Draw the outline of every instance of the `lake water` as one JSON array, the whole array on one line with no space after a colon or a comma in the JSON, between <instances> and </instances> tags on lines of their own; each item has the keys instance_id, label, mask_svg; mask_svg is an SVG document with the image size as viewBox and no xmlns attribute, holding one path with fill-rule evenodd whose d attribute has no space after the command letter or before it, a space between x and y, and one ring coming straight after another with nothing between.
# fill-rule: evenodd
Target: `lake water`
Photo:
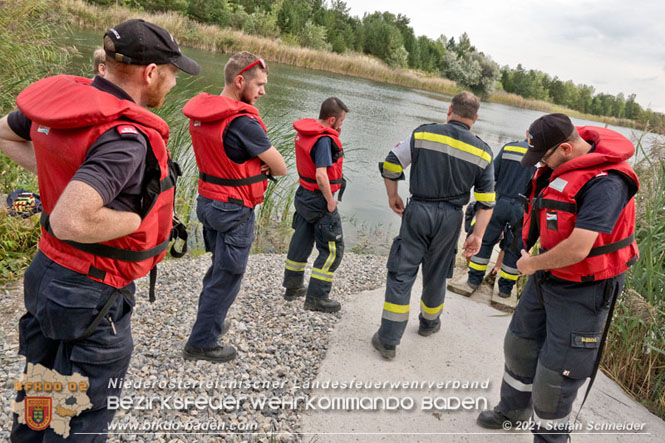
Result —
<instances>
[{"instance_id":1,"label":"lake water","mask_svg":"<svg viewBox=\"0 0 665 443\"><path fill-rule=\"evenodd\" d=\"M345 120L341 138L346 152L345 173L349 182L339 210L345 218L345 235L348 245L352 246L362 237L369 235L377 242L376 250L383 250L386 244L398 231L400 219L388 208L384 185L377 166L396 143L410 136L413 129L421 124L431 122L444 122L451 97L441 94L397 86L321 71L317 71L270 63L270 75L265 94L256 104L269 128L284 127L290 128L295 119L317 117L321 102L330 96L337 96L351 109ZM524 138L525 132L531 122L544 113L492 103L481 103L479 118L471 130L490 145L496 154L503 144ZM223 67L230 56L208 51L184 48L183 52L200 63L202 68L200 76L190 77L181 72L176 88L168 96L179 95L189 98L204 90L213 94L219 94L223 86ZM91 66L92 51L101 43L100 32L79 31L71 39L83 56L74 61L73 73L84 72L86 76ZM608 126L633 140L640 136L640 131L621 127ZM405 199L408 195L408 182L400 182L400 193ZM573 119L575 125L601 125L597 122ZM644 138L648 147L657 136L649 134Z\"/></svg>"}]
</instances>

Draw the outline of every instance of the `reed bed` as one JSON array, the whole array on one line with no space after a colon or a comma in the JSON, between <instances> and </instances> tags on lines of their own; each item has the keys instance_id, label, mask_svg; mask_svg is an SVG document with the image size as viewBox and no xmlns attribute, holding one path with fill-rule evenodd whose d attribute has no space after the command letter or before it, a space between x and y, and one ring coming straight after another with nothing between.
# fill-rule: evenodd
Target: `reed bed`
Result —
<instances>
[{"instance_id":1,"label":"reed bed","mask_svg":"<svg viewBox=\"0 0 665 443\"><path fill-rule=\"evenodd\" d=\"M636 197L637 217L635 233L640 252L640 259L627 274L626 289L617 304L602 363L601 369L658 416L665 419L665 210L665 143L655 143L648 152L643 148L641 138L636 144L643 157L635 167L642 185Z\"/></svg>"},{"instance_id":2,"label":"reed bed","mask_svg":"<svg viewBox=\"0 0 665 443\"><path fill-rule=\"evenodd\" d=\"M270 61L291 65L308 69L321 70L364 78L382 82L448 94L454 94L461 91L455 82L418 71L392 68L378 59L357 53L340 54L289 45L280 40L250 35L226 28L198 23L178 13L171 12L153 13L133 10L122 7L105 7L86 3L82 0L64 0L63 5L69 13L71 26L103 31L116 24L131 18L144 18L169 30L181 45L218 52L229 53L245 50L258 54Z\"/></svg>"}]
</instances>

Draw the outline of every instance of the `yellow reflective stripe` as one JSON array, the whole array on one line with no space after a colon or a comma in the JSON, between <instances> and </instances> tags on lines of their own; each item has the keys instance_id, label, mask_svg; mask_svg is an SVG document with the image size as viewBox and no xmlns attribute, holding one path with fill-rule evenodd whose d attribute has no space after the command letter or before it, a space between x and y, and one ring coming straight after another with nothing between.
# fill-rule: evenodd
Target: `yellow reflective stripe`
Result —
<instances>
[{"instance_id":1,"label":"yellow reflective stripe","mask_svg":"<svg viewBox=\"0 0 665 443\"><path fill-rule=\"evenodd\" d=\"M483 202L494 202L496 198L496 194L494 192L490 193L480 193L474 192L474 196L476 201Z\"/></svg>"},{"instance_id":2,"label":"yellow reflective stripe","mask_svg":"<svg viewBox=\"0 0 665 443\"><path fill-rule=\"evenodd\" d=\"M297 262L287 259L286 260L285 268L289 270L298 272L299 271L304 271L307 263Z\"/></svg>"},{"instance_id":3,"label":"yellow reflective stripe","mask_svg":"<svg viewBox=\"0 0 665 443\"><path fill-rule=\"evenodd\" d=\"M474 146L444 135L426 132L416 132L413 139L424 140L444 144L459 150L481 158L491 164L492 155L483 150Z\"/></svg>"},{"instance_id":4,"label":"yellow reflective stripe","mask_svg":"<svg viewBox=\"0 0 665 443\"><path fill-rule=\"evenodd\" d=\"M502 270L500 270L500 277L509 280L517 280L519 276L519 275L508 274Z\"/></svg>"},{"instance_id":5,"label":"yellow reflective stripe","mask_svg":"<svg viewBox=\"0 0 665 443\"><path fill-rule=\"evenodd\" d=\"M443 307L443 302L440 306L433 308L427 307L422 300L420 302L422 311L427 314L431 315L436 314L441 311Z\"/></svg>"},{"instance_id":6,"label":"yellow reflective stripe","mask_svg":"<svg viewBox=\"0 0 665 443\"><path fill-rule=\"evenodd\" d=\"M504 149L504 151L509 151L516 152L524 154L527 152L527 148L525 148L517 146L506 146Z\"/></svg>"},{"instance_id":7,"label":"yellow reflective stripe","mask_svg":"<svg viewBox=\"0 0 665 443\"><path fill-rule=\"evenodd\" d=\"M471 261L468 264L469 267L476 270L481 271L486 271L487 267L487 264L482 265L480 264L475 263Z\"/></svg>"},{"instance_id":8,"label":"yellow reflective stripe","mask_svg":"<svg viewBox=\"0 0 665 443\"><path fill-rule=\"evenodd\" d=\"M329 282L333 282L333 278L329 277L326 277L322 275L317 274L313 272L311 275L311 278L313 278L324 281Z\"/></svg>"},{"instance_id":9,"label":"yellow reflective stripe","mask_svg":"<svg viewBox=\"0 0 665 443\"><path fill-rule=\"evenodd\" d=\"M327 275L332 276L335 274L332 272L326 271L322 269L313 267L312 270L312 272L317 272L323 275Z\"/></svg>"},{"instance_id":10,"label":"yellow reflective stripe","mask_svg":"<svg viewBox=\"0 0 665 443\"><path fill-rule=\"evenodd\" d=\"M390 312L401 314L410 312L409 311L409 305L399 305L387 302L384 302L384 310Z\"/></svg>"},{"instance_id":11,"label":"yellow reflective stripe","mask_svg":"<svg viewBox=\"0 0 665 443\"><path fill-rule=\"evenodd\" d=\"M383 169L386 170L397 173L402 173L403 169L404 168L400 165L395 164L387 161L384 161L383 165Z\"/></svg>"},{"instance_id":12,"label":"yellow reflective stripe","mask_svg":"<svg viewBox=\"0 0 665 443\"><path fill-rule=\"evenodd\" d=\"M474 217L471 222L470 225L470 226L474 226L476 222L476 218Z\"/></svg>"},{"instance_id":13,"label":"yellow reflective stripe","mask_svg":"<svg viewBox=\"0 0 665 443\"><path fill-rule=\"evenodd\" d=\"M334 241L329 241L328 243L329 255L325 262L323 267L322 270L327 271L328 271L335 259L336 253L336 245Z\"/></svg>"}]
</instances>

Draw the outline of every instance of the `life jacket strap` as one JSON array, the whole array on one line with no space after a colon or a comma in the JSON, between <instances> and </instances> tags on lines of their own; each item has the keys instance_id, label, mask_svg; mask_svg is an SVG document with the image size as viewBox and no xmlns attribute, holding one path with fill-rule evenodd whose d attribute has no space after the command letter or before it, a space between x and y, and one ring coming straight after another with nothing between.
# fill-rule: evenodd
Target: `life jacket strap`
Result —
<instances>
[{"instance_id":1,"label":"life jacket strap","mask_svg":"<svg viewBox=\"0 0 665 443\"><path fill-rule=\"evenodd\" d=\"M543 209L552 209L575 214L577 211L577 205L573 203L562 202L557 200L550 199L546 199L541 197L538 197L534 200L533 205L534 209L538 210Z\"/></svg>"},{"instance_id":2,"label":"life jacket strap","mask_svg":"<svg viewBox=\"0 0 665 443\"><path fill-rule=\"evenodd\" d=\"M166 240L150 249L139 251L132 250L114 247L98 243L83 243L67 240L60 240L69 245L84 252L97 256L111 259L130 262L140 262L160 254L167 249L170 239L169 237ZM40 225L52 236L56 238L50 226L49 217L44 211L40 217Z\"/></svg>"},{"instance_id":3,"label":"life jacket strap","mask_svg":"<svg viewBox=\"0 0 665 443\"><path fill-rule=\"evenodd\" d=\"M301 174L299 174L299 178L308 183L317 184L317 183L316 179L313 179L309 177L304 176ZM343 177L338 179L330 180L329 181L330 184L342 184L342 186L345 182L345 180Z\"/></svg>"},{"instance_id":4,"label":"life jacket strap","mask_svg":"<svg viewBox=\"0 0 665 443\"><path fill-rule=\"evenodd\" d=\"M202 181L222 186L226 186L235 187L245 186L266 181L268 180L268 176L263 173L253 176L240 179L233 179L223 178L200 172L199 177Z\"/></svg>"}]
</instances>

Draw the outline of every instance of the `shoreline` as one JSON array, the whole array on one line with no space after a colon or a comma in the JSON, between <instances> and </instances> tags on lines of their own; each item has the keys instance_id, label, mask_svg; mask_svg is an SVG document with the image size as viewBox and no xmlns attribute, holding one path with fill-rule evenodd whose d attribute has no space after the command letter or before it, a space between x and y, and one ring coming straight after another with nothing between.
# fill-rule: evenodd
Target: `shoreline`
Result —
<instances>
[{"instance_id":1,"label":"shoreline","mask_svg":"<svg viewBox=\"0 0 665 443\"><path fill-rule=\"evenodd\" d=\"M278 40L245 34L243 32L200 23L174 12L154 13L132 10L124 7L91 5L79 0L66 0L62 2L63 11L67 14L67 20L71 26L83 29L104 31L115 24L131 18L143 18L167 29L174 35L182 46L228 54L243 50L257 53L269 61L307 69L325 71L400 86L414 88L447 95L454 95L462 90L454 81L415 70L390 68L383 62L373 57L357 53L349 53L341 54L288 45ZM498 90L483 101L548 113L555 112L562 112L574 118L584 119L606 124L642 130L639 123L631 120L586 114L548 102L530 99Z\"/></svg>"}]
</instances>

